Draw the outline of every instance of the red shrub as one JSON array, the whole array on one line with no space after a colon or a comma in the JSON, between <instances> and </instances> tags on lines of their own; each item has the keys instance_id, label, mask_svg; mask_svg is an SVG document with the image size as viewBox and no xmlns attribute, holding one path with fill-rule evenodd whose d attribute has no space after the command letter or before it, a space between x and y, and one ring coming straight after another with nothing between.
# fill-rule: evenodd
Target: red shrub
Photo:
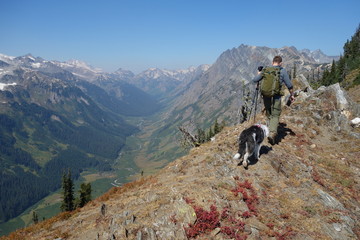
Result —
<instances>
[{"instance_id":1,"label":"red shrub","mask_svg":"<svg viewBox=\"0 0 360 240\"><path fill-rule=\"evenodd\" d=\"M227 219L229 216L229 209L228 208L224 208L221 214L221 220Z\"/></svg>"},{"instance_id":2,"label":"red shrub","mask_svg":"<svg viewBox=\"0 0 360 240\"><path fill-rule=\"evenodd\" d=\"M271 229L274 229L274 224L273 223L269 223L265 225Z\"/></svg>"},{"instance_id":3,"label":"red shrub","mask_svg":"<svg viewBox=\"0 0 360 240\"><path fill-rule=\"evenodd\" d=\"M275 232L275 236L277 240L283 240L292 239L292 237L296 235L296 234L290 226L287 226L281 233L277 232Z\"/></svg>"},{"instance_id":4,"label":"red shrub","mask_svg":"<svg viewBox=\"0 0 360 240\"><path fill-rule=\"evenodd\" d=\"M252 215L256 216L258 215L256 207L259 201L259 198L256 193L255 190L252 185L248 180L245 180L243 183L239 182L237 187L236 188L231 190L234 194L236 196L238 196L238 192L242 194L243 201L246 203L249 210ZM250 193L250 194L248 193L249 191Z\"/></svg>"},{"instance_id":5,"label":"red shrub","mask_svg":"<svg viewBox=\"0 0 360 240\"><path fill-rule=\"evenodd\" d=\"M196 215L197 219L194 225L190 223L188 227L184 227L186 234L188 238L195 238L201 234L205 234L210 232L216 228L220 227L222 233L234 239L242 240L246 240L246 235L241 235L244 231L245 223L229 214L232 214L228 208L223 209L220 214L215 205L210 205L210 211L207 211L202 208L198 206L192 205Z\"/></svg>"},{"instance_id":6,"label":"red shrub","mask_svg":"<svg viewBox=\"0 0 360 240\"><path fill-rule=\"evenodd\" d=\"M184 197L185 202L188 204L193 204L194 202L195 201L187 197Z\"/></svg>"},{"instance_id":7,"label":"red shrub","mask_svg":"<svg viewBox=\"0 0 360 240\"><path fill-rule=\"evenodd\" d=\"M313 168L312 174L311 174L314 181L318 183L320 185L324 187L325 185L322 179L321 178L319 173L314 169Z\"/></svg>"},{"instance_id":8,"label":"red shrub","mask_svg":"<svg viewBox=\"0 0 360 240\"><path fill-rule=\"evenodd\" d=\"M241 216L244 218L249 218L253 215L248 211L245 211L244 214L243 212Z\"/></svg>"},{"instance_id":9,"label":"red shrub","mask_svg":"<svg viewBox=\"0 0 360 240\"><path fill-rule=\"evenodd\" d=\"M198 206L194 205L194 201L188 198L184 198L186 202L192 206L195 211L197 219L195 224L189 224L188 227L184 227L186 234L188 238L195 238L200 235L206 233L210 232L216 228L220 227L221 233L233 239L240 240L246 240L247 236L244 232L245 227L245 223L239 219L235 218L235 213L231 212L231 208L224 208L220 214L215 205L210 205L210 211L207 211L202 208ZM259 202L259 199L252 185L249 181L245 180L244 182L239 182L236 188L231 190L236 197L241 192L243 201L246 203L249 210L239 215L243 218L247 218L258 215L257 211L256 206ZM237 182L240 178L235 176L234 178Z\"/></svg>"},{"instance_id":10,"label":"red shrub","mask_svg":"<svg viewBox=\"0 0 360 240\"><path fill-rule=\"evenodd\" d=\"M204 233L211 231L216 228L220 226L219 215L220 215L218 211L217 210L216 206L212 205L211 204L210 211L206 211L202 208L197 206L193 206L194 209L196 214L197 220L195 224L189 224L188 228L185 227L186 234L188 238L192 238Z\"/></svg>"}]
</instances>

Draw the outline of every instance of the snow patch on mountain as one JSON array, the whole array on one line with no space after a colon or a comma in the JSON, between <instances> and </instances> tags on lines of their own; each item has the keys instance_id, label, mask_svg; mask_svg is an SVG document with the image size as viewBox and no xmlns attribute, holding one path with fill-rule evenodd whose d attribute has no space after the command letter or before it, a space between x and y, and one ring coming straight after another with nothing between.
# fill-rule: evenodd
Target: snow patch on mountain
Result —
<instances>
[{"instance_id":1,"label":"snow patch on mountain","mask_svg":"<svg viewBox=\"0 0 360 240\"><path fill-rule=\"evenodd\" d=\"M33 63L32 66L34 68L40 68L41 67L41 63Z\"/></svg>"},{"instance_id":2,"label":"snow patch on mountain","mask_svg":"<svg viewBox=\"0 0 360 240\"><path fill-rule=\"evenodd\" d=\"M8 56L0 53L0 60L8 63L12 61L12 60L16 58L12 56Z\"/></svg>"},{"instance_id":3,"label":"snow patch on mountain","mask_svg":"<svg viewBox=\"0 0 360 240\"><path fill-rule=\"evenodd\" d=\"M18 84L16 83L9 83L11 84L7 83L0 83L0 90L2 90L2 91L8 86L14 86Z\"/></svg>"}]
</instances>

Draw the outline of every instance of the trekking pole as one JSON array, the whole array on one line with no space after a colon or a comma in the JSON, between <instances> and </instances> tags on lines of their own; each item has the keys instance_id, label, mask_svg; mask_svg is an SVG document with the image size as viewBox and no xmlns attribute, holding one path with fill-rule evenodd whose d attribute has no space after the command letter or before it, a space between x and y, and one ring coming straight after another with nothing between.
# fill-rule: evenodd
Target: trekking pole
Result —
<instances>
[{"instance_id":1,"label":"trekking pole","mask_svg":"<svg viewBox=\"0 0 360 240\"><path fill-rule=\"evenodd\" d=\"M250 120L252 115L254 111L254 107L257 97L257 91L256 91L255 91L251 102L251 106L249 114L246 120L247 121L249 121ZM255 89L257 90L257 88ZM256 109L255 110L256 112Z\"/></svg>"},{"instance_id":2,"label":"trekking pole","mask_svg":"<svg viewBox=\"0 0 360 240\"><path fill-rule=\"evenodd\" d=\"M255 123L256 119L257 104L258 94L259 88L259 84L258 82L255 90L255 105L254 118L253 123Z\"/></svg>"}]
</instances>

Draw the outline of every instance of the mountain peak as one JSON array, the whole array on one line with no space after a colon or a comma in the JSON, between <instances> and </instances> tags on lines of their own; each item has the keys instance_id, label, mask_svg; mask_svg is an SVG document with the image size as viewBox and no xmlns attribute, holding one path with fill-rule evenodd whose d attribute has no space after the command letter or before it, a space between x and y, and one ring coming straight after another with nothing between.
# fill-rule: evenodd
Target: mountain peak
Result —
<instances>
[{"instance_id":1,"label":"mountain peak","mask_svg":"<svg viewBox=\"0 0 360 240\"><path fill-rule=\"evenodd\" d=\"M123 69L121 68L117 69L113 74L114 74L119 78L125 80L133 78L135 75L132 71Z\"/></svg>"},{"instance_id":2,"label":"mountain peak","mask_svg":"<svg viewBox=\"0 0 360 240\"><path fill-rule=\"evenodd\" d=\"M76 68L80 68L84 69L98 73L102 72L102 69L98 68L96 68L90 65L85 62L80 60L71 59L67 61L64 63L71 65Z\"/></svg>"},{"instance_id":3,"label":"mountain peak","mask_svg":"<svg viewBox=\"0 0 360 240\"><path fill-rule=\"evenodd\" d=\"M330 63L334 60L338 60L339 58L339 56L328 56L321 51L320 49L312 50L306 49L302 49L300 52L304 53L315 60L318 63Z\"/></svg>"}]
</instances>

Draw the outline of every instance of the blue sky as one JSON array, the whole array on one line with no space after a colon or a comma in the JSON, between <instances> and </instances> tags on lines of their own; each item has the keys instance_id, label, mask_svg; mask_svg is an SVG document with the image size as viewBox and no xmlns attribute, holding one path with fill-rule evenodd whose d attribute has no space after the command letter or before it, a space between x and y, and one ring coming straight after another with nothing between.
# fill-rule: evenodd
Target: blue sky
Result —
<instances>
[{"instance_id":1,"label":"blue sky","mask_svg":"<svg viewBox=\"0 0 360 240\"><path fill-rule=\"evenodd\" d=\"M91 65L110 72L121 68L133 71L137 73L151 67L171 69L180 69L203 64L212 64L222 52L242 44L279 48L285 46L294 46L298 49L307 48L311 50L321 49L327 55L340 55L343 51L343 45L355 32L360 23L360 0L294 1L273 1L257 0L253 1L229 0L181 0L104 0L100 1L84 0L0 0L0 53L12 56L19 56L30 53L48 60L66 61L70 59L82 60Z\"/></svg>"}]
</instances>

